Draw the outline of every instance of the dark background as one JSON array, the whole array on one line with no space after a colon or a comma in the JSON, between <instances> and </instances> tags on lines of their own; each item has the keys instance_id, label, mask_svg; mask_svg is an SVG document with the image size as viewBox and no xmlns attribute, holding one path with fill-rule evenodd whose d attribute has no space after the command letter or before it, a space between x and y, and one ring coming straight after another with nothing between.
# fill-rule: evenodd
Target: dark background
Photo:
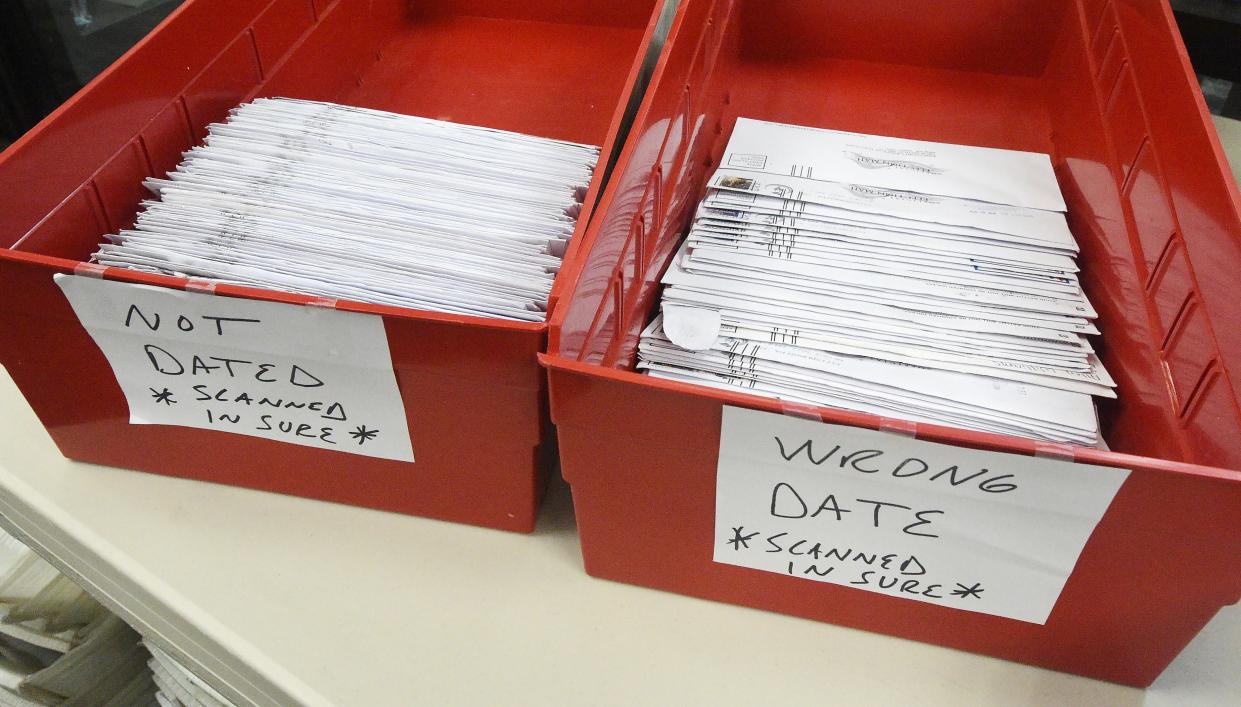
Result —
<instances>
[{"instance_id":1,"label":"dark background","mask_svg":"<svg viewBox=\"0 0 1241 707\"><path fill-rule=\"evenodd\" d=\"M79 89L139 40L180 4L183 0L0 0L0 148L12 142Z\"/></svg>"}]
</instances>

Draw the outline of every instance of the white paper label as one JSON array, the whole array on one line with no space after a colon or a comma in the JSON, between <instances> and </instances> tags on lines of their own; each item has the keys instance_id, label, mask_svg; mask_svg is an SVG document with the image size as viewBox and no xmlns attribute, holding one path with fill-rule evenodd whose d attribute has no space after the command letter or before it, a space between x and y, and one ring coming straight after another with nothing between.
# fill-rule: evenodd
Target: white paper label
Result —
<instances>
[{"instance_id":1,"label":"white paper label","mask_svg":"<svg viewBox=\"0 0 1241 707\"><path fill-rule=\"evenodd\" d=\"M1128 470L962 448L917 440L895 434L829 424L740 408L724 407L717 475L714 561L1039 624L1045 623L1093 530L1128 475Z\"/></svg>"},{"instance_id":2,"label":"white paper label","mask_svg":"<svg viewBox=\"0 0 1241 707\"><path fill-rule=\"evenodd\" d=\"M210 295L59 274L55 278L85 328L104 353L128 402L131 424L161 424L216 430L391 460L414 461L411 441L381 316Z\"/></svg>"}]
</instances>

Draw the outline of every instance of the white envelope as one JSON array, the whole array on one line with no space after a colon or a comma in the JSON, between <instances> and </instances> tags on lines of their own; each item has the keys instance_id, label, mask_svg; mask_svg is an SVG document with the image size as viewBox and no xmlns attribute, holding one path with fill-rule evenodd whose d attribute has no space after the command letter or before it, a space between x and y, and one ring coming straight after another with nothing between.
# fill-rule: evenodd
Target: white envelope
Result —
<instances>
[{"instance_id":1,"label":"white envelope","mask_svg":"<svg viewBox=\"0 0 1241 707\"><path fill-rule=\"evenodd\" d=\"M689 251L680 266L691 272L733 275L744 271L746 277L755 281L788 284L811 291L834 291L843 288L879 294L889 293L897 297L929 297L961 303L1000 307L1033 319L1040 313L1061 316L1091 318L1097 316L1092 306L1080 292L1075 296L1056 297L964 283L954 283L875 272L863 272L823 266L814 263L772 259L709 249ZM781 266L779 270L771 269L773 261Z\"/></svg>"},{"instance_id":2,"label":"white envelope","mask_svg":"<svg viewBox=\"0 0 1241 707\"><path fill-rule=\"evenodd\" d=\"M228 123L210 126L205 145L188 150L181 165L165 178L145 181L160 200L145 202L133 228L108 237L93 257L98 263L332 297L455 313L530 321L543 321L548 296L598 156L596 147L414 117L305 101L262 99L233 110Z\"/></svg>"},{"instance_id":3,"label":"white envelope","mask_svg":"<svg viewBox=\"0 0 1241 707\"><path fill-rule=\"evenodd\" d=\"M1066 210L1050 158L1045 154L851 133L738 118L720 165L776 174L819 179L1053 211Z\"/></svg>"},{"instance_id":4,"label":"white envelope","mask_svg":"<svg viewBox=\"0 0 1241 707\"><path fill-rule=\"evenodd\" d=\"M1080 295L1080 286L1075 276L1054 276L993 266L964 259L953 260L940 257L920 257L909 251L893 251L882 247L867 249L854 246L835 247L830 241L817 240L811 247L798 248L798 242L774 242L752 233L740 233L744 238L731 240L727 237L739 234L695 227L688 236L691 254L706 250L718 250L751 256L841 268L906 276L952 283L968 284L1064 298L1073 298Z\"/></svg>"},{"instance_id":5,"label":"white envelope","mask_svg":"<svg viewBox=\"0 0 1241 707\"><path fill-rule=\"evenodd\" d=\"M669 343L664 336L659 318L643 334L643 357L648 364L659 362L726 375L746 383L761 382L809 391L824 383L839 394L845 391L865 394L872 401L879 399L898 404L896 409L920 408L924 414L942 421L946 414L957 417L1001 421L1011 429L1078 430L1094 435L1097 423L1089 395L958 373L907 366L858 357L829 354L803 355L793 347L723 338L708 352L690 355Z\"/></svg>"},{"instance_id":6,"label":"white envelope","mask_svg":"<svg viewBox=\"0 0 1241 707\"><path fill-rule=\"evenodd\" d=\"M863 186L766 174L745 170L720 168L709 183L713 190L706 203L723 208L746 208L789 217L810 218L920 233L927 232L1032 244L1077 253L1077 245L1062 213Z\"/></svg>"}]
</instances>

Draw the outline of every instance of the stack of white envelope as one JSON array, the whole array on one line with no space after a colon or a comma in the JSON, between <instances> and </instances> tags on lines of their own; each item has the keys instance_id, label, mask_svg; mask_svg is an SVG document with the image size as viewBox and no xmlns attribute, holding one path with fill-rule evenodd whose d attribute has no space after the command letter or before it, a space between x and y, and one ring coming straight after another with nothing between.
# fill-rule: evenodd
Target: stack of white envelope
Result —
<instances>
[{"instance_id":1,"label":"stack of white envelope","mask_svg":"<svg viewBox=\"0 0 1241 707\"><path fill-rule=\"evenodd\" d=\"M915 421L1085 445L1101 445L1092 396L1115 397L1113 384L1086 336L1099 333L1092 321L1097 315L1078 284L1077 246L1067 226L1064 203L1048 155L873 136L743 119L739 119L688 237L665 276L661 313L641 335L639 367L653 376Z\"/></svg>"},{"instance_id":2,"label":"stack of white envelope","mask_svg":"<svg viewBox=\"0 0 1241 707\"><path fill-rule=\"evenodd\" d=\"M598 147L341 105L288 99L260 99L235 108L225 123L211 125L205 144L187 152L181 165L165 179L149 179L146 184L160 199L147 202L134 227L109 237L92 258L100 264L243 284L327 297L461 314L529 321L544 320L547 297L568 243L599 153Z\"/></svg>"},{"instance_id":3,"label":"stack of white envelope","mask_svg":"<svg viewBox=\"0 0 1241 707\"><path fill-rule=\"evenodd\" d=\"M170 655L148 641L145 645L151 656L148 663L154 683L158 690L155 695L160 707L234 707L234 703L191 672Z\"/></svg>"},{"instance_id":4,"label":"stack of white envelope","mask_svg":"<svg viewBox=\"0 0 1241 707\"><path fill-rule=\"evenodd\" d=\"M156 705L155 685L145 663L149 655L141 648L137 634L63 574L17 540L0 529L0 707L39 707L43 705L99 705L103 707L135 707Z\"/></svg>"}]
</instances>

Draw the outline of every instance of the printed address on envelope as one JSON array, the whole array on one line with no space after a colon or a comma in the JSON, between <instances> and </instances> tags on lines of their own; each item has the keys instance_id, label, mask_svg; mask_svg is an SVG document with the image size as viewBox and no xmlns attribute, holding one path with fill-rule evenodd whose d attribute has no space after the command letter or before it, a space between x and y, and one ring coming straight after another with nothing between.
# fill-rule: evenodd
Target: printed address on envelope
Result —
<instances>
[{"instance_id":1,"label":"printed address on envelope","mask_svg":"<svg viewBox=\"0 0 1241 707\"><path fill-rule=\"evenodd\" d=\"M714 561L1038 624L1045 624L1086 543L1128 475L1129 470L970 449L922 441L900 435L831 424L741 408L724 407L717 475Z\"/></svg>"},{"instance_id":2,"label":"printed address on envelope","mask_svg":"<svg viewBox=\"0 0 1241 707\"><path fill-rule=\"evenodd\" d=\"M131 424L163 424L208 429L399 461L414 461L412 443L381 317L321 308L225 297L76 276L58 275L54 278L91 337L103 352L128 402Z\"/></svg>"}]
</instances>

